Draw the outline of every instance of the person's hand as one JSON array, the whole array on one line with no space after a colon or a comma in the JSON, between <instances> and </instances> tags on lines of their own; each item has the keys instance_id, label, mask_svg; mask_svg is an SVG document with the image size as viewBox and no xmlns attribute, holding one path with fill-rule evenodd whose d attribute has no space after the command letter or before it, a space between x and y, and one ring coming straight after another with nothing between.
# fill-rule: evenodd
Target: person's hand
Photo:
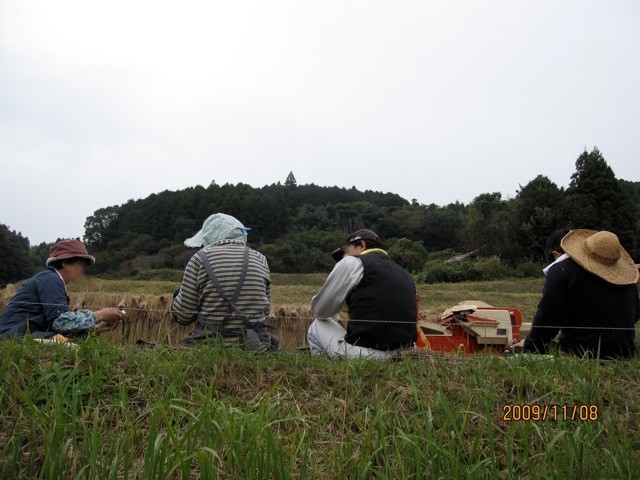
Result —
<instances>
[{"instance_id":1,"label":"person's hand","mask_svg":"<svg viewBox=\"0 0 640 480\"><path fill-rule=\"evenodd\" d=\"M511 346L511 349L522 349L524 348L525 340L523 339L516 343Z\"/></svg>"},{"instance_id":2,"label":"person's hand","mask_svg":"<svg viewBox=\"0 0 640 480\"><path fill-rule=\"evenodd\" d=\"M117 308L105 308L98 311L94 312L97 320L97 324L104 323L107 325L112 326L124 318L124 313Z\"/></svg>"}]
</instances>

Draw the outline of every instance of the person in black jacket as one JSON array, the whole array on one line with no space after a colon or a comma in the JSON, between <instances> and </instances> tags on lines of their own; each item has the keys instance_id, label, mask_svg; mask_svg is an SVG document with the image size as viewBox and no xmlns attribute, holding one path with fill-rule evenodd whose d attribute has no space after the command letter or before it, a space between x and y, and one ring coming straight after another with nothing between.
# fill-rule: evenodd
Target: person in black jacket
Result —
<instances>
[{"instance_id":1,"label":"person in black jacket","mask_svg":"<svg viewBox=\"0 0 640 480\"><path fill-rule=\"evenodd\" d=\"M410 275L389 257L380 238L371 230L359 230L349 236L345 245L331 254L337 263L319 293L313 298L311 310L316 319L308 330L308 342L312 353L356 358L388 359L394 350L413 346L417 335L416 320L417 316L416 293L415 285ZM332 317L341 311L348 311L350 320L346 331Z\"/></svg>"},{"instance_id":2,"label":"person in black jacket","mask_svg":"<svg viewBox=\"0 0 640 480\"><path fill-rule=\"evenodd\" d=\"M550 343L559 332L559 348L561 352L604 359L629 358L635 354L635 324L640 318L640 301L637 284L639 277L638 269L629 255L620 244L617 236L611 232L587 230L572 230L562 239L561 246L566 254L565 258L559 258L548 270L542 297L529 334L526 339L514 345L529 352L546 353Z\"/></svg>"}]
</instances>

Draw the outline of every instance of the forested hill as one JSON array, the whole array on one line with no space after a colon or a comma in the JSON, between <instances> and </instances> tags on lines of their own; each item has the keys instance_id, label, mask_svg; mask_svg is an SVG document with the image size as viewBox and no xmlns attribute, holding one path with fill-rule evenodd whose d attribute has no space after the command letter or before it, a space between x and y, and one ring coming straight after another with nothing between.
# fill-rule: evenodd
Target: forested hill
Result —
<instances>
[{"instance_id":1,"label":"forested hill","mask_svg":"<svg viewBox=\"0 0 640 480\"><path fill-rule=\"evenodd\" d=\"M516 264L527 258L541 263L544 259L544 246L547 236L557 228L583 228L606 229L616 232L627 249L640 261L640 182L618 180L598 149L582 153L575 163L576 168L567 188L560 188L543 174L521 186L515 197L506 199L499 193L482 193L469 204L454 203L444 206L418 204L394 194L314 185L298 185L292 173L285 182L257 188L244 184L199 186L178 191L167 191L120 205L99 209L86 220L85 240L99 262L91 271L98 273L108 271L132 272L152 268L182 268L194 251L183 246L183 241L199 230L204 219L213 213L222 212L235 216L252 229L249 236L250 244L265 254L274 272L301 272L328 271L334 264L328 253L344 241L349 231L366 227L377 231L386 241L395 257L409 270L420 271L428 258L446 258L458 252L478 251L481 257L499 256L503 262ZM50 245L41 244L30 249L34 265L42 266ZM0 239L0 248L28 248L28 243L21 237L12 241ZM4 268L12 273L0 279L0 283L28 275ZM0 263L11 257L10 252L0 252ZM6 229L0 232L5 239L12 233Z\"/></svg>"},{"instance_id":2,"label":"forested hill","mask_svg":"<svg viewBox=\"0 0 640 480\"><path fill-rule=\"evenodd\" d=\"M204 220L213 213L222 212L235 216L251 229L249 242L268 255L273 271L302 272L325 270L332 264L328 252L343 242L349 231L368 226L376 229L387 238L406 236L417 239L423 235L424 229L419 220L418 209L397 194L311 185L297 185L292 173L286 182L257 188L244 184L199 186L178 191L167 191L139 200L132 200L123 205L100 209L87 219L85 239L100 258L104 268L114 268L124 263L134 268L183 267L186 260L193 252L181 246L183 241L199 230ZM406 226L412 227L410 232L403 232Z\"/></svg>"},{"instance_id":3,"label":"forested hill","mask_svg":"<svg viewBox=\"0 0 640 480\"><path fill-rule=\"evenodd\" d=\"M161 267L181 268L192 252L182 247L182 242L197 231L205 218L216 211L231 214L252 228L249 241L267 255L273 271L290 272L326 271L333 264L328 252L343 242L349 232L364 227L375 229L393 247L399 239L406 239L395 248L409 258L405 261L412 270L419 270L428 252L450 249L460 252L479 250L483 256L497 255L513 263L527 257L543 261L545 238L555 229L563 227L609 229L618 233L626 246L638 257L638 210L632 199L638 202L638 182L619 182L600 152L595 150L581 154L576 163L576 170L567 189L560 188L546 177L539 176L520 188L515 198L505 199L498 193L481 194L468 205L458 203L442 206L417 204L395 194L312 185L298 185L292 173L285 182L257 188L245 184L200 186L173 192L167 191L138 200L96 211L86 222L86 239L100 260L100 269L112 269L127 265L135 269Z\"/></svg>"}]
</instances>

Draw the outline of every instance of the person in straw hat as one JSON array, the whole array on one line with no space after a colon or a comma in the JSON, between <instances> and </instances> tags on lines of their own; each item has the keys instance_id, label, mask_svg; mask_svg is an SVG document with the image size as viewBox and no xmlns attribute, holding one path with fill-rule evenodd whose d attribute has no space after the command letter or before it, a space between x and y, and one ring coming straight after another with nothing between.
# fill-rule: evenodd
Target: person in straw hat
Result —
<instances>
[{"instance_id":1,"label":"person in straw hat","mask_svg":"<svg viewBox=\"0 0 640 480\"><path fill-rule=\"evenodd\" d=\"M35 338L55 338L65 341L64 335L81 335L93 331L101 331L113 328L123 317L123 313L116 308L107 308L96 311L84 310L71 311L69 307L69 298L67 292L67 284L76 282L83 276L86 268L95 264L95 258L88 253L83 243L75 239L68 239L56 243L50 250L45 269L27 281L10 301L0 316L0 336L17 338L29 333Z\"/></svg>"},{"instance_id":2,"label":"person in straw hat","mask_svg":"<svg viewBox=\"0 0 640 480\"><path fill-rule=\"evenodd\" d=\"M635 352L635 325L640 317L640 300L638 290L639 271L633 260L621 245L617 236L611 232L581 229L571 231L561 240L561 247L568 257L552 265L548 270L542 297L529 334L526 339L514 345L530 352L546 353L549 344L559 332L559 351L607 359L632 357Z\"/></svg>"}]
</instances>

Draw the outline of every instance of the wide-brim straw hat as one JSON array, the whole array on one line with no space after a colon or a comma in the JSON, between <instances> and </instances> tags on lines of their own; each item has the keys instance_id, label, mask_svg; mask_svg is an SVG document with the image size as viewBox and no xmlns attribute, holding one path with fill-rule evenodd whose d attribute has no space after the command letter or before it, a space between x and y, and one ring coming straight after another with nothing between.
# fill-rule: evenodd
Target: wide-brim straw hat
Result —
<instances>
[{"instance_id":1,"label":"wide-brim straw hat","mask_svg":"<svg viewBox=\"0 0 640 480\"><path fill-rule=\"evenodd\" d=\"M612 284L619 285L629 285L638 283L640 273L632 258L621 245L617 236L613 232L578 229L569 232L561 241L562 248L574 261L586 270Z\"/></svg>"}]
</instances>

